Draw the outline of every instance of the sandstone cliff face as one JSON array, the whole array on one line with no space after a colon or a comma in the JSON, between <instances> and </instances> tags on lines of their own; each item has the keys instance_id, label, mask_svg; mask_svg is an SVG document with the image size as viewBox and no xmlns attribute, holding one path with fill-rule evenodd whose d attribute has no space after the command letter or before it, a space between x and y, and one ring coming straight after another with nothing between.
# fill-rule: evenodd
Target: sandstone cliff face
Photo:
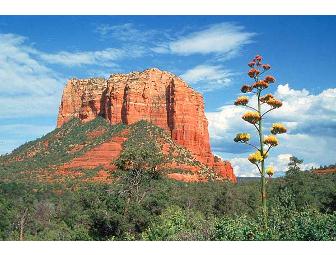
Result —
<instances>
[{"instance_id":1,"label":"sandstone cliff face","mask_svg":"<svg viewBox=\"0 0 336 255\"><path fill-rule=\"evenodd\" d=\"M192 89L182 80L173 74L155 69L148 69L142 72L135 72L128 74L115 74L110 76L107 80L99 78L85 79L80 80L76 79L69 80L64 90L58 116L57 127L61 126L73 117L78 117L84 122L92 120L98 116L102 116L112 124L123 123L129 125L141 120L146 120L168 131L171 135L172 139L192 152L196 159L210 167L212 167L223 176L234 181L235 177L230 163L214 159L209 142L208 123L205 116L203 99L202 95Z\"/></svg>"}]
</instances>

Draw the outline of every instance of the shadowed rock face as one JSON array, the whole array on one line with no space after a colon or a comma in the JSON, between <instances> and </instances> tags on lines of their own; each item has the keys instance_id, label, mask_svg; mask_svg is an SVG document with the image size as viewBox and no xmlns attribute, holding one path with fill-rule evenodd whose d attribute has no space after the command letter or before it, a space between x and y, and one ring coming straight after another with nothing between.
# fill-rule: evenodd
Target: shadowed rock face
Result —
<instances>
[{"instance_id":1,"label":"shadowed rock face","mask_svg":"<svg viewBox=\"0 0 336 255\"><path fill-rule=\"evenodd\" d=\"M128 125L132 124L140 120L146 120L168 131L171 135L172 139L192 152L196 159L210 167L214 168L227 178L235 181L235 177L230 163L217 160L215 160L210 148L208 128L208 122L205 116L204 109L204 104L202 95L191 88L182 80L178 77L170 73L156 69L148 69L142 72L135 72L128 74L116 74L112 75L106 80L101 78L83 79L72 79L68 81L64 90L57 120L57 127L61 127L66 122L74 117L78 117L84 122L90 121L98 116L102 116L112 124L122 123Z\"/></svg>"}]
</instances>

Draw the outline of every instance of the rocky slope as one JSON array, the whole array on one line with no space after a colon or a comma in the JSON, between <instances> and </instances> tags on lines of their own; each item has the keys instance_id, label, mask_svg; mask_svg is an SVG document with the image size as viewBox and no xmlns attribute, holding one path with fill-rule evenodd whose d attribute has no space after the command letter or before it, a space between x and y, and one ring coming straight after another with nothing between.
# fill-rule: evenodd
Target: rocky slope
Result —
<instances>
[{"instance_id":1,"label":"rocky slope","mask_svg":"<svg viewBox=\"0 0 336 255\"><path fill-rule=\"evenodd\" d=\"M170 73L156 69L149 69L142 72L135 72L128 74L115 74L110 76L107 80L102 78L82 79L72 79L68 81L64 90L59 111L57 122L57 126L60 127L74 117L78 118L83 122L87 122L92 120L99 116L104 117L111 125L120 124L131 125L141 120L145 120L167 131L173 141L190 151L193 157L202 164L222 175L224 177L234 181L236 180L231 166L229 162L223 161L213 155L210 148L208 128L208 123L204 111L204 104L202 95L191 88L182 80L178 77ZM114 146L119 147L114 140L108 147L113 155ZM91 161L91 164L96 164Z\"/></svg>"},{"instance_id":2,"label":"rocky slope","mask_svg":"<svg viewBox=\"0 0 336 255\"><path fill-rule=\"evenodd\" d=\"M312 173L321 174L335 174L336 172L336 167L327 167L329 168L320 169L316 169L312 170Z\"/></svg>"},{"instance_id":3,"label":"rocky slope","mask_svg":"<svg viewBox=\"0 0 336 255\"><path fill-rule=\"evenodd\" d=\"M232 169L229 164L222 162L225 172L210 168L195 158L190 151L174 142L167 131L143 120L129 125L120 124L112 125L103 118L98 117L91 121L83 123L77 118L73 119L41 138L25 144L14 150L11 154L0 157L0 177L2 181L14 181L65 182L75 183L96 182L113 182L113 173L117 171L116 162L124 153L135 151L145 151L157 155L163 155L157 166L157 170L172 179L187 182L198 182L213 179L222 180L227 179L235 181Z\"/></svg>"}]
</instances>

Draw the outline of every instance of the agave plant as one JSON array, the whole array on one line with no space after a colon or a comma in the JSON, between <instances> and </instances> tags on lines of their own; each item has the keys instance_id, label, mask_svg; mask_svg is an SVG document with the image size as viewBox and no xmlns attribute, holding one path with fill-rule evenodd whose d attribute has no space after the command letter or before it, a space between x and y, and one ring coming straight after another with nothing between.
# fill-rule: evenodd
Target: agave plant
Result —
<instances>
[{"instance_id":1,"label":"agave plant","mask_svg":"<svg viewBox=\"0 0 336 255\"><path fill-rule=\"evenodd\" d=\"M251 135L247 133L238 133L234 139L234 141L240 143L248 145L254 148L255 152L249 155L248 160L257 167L261 177L261 187L262 209L265 228L267 226L267 207L266 184L266 174L270 178L274 173L274 167L271 166L265 167L265 161L271 149L279 145L276 135L284 133L287 131L286 127L280 123L275 123L273 124L269 135L264 136L263 129L264 131L263 122L266 114L282 106L282 102L271 94L264 94L264 91L269 88L271 84L275 82L275 78L269 75L265 76L263 75L272 67L268 64L262 64L262 56L258 55L247 65L251 68L248 72L248 75L253 81L251 85L243 85L241 89L241 93L251 94L255 96L257 101L256 106L249 105L251 99L247 96L241 96L237 98L234 104L237 106L241 106L249 109L249 111L245 112L242 117L243 120L253 125L257 132L258 143L257 145L250 143Z\"/></svg>"}]
</instances>

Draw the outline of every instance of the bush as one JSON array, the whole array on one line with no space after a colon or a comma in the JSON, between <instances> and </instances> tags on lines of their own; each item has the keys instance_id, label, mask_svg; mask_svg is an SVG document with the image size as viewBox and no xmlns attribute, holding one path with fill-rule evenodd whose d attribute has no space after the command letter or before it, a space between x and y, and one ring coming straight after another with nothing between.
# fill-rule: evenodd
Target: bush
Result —
<instances>
[{"instance_id":1,"label":"bush","mask_svg":"<svg viewBox=\"0 0 336 255\"><path fill-rule=\"evenodd\" d=\"M260 217L253 218L246 215L227 218L223 218L217 221L215 225L215 231L214 240L307 240L336 240L336 213L330 214L323 214L316 209L311 207L306 207L301 210L298 209L292 194L289 189L285 189L273 202L268 217L268 227L266 230L262 228L262 222Z\"/></svg>"},{"instance_id":2,"label":"bush","mask_svg":"<svg viewBox=\"0 0 336 255\"><path fill-rule=\"evenodd\" d=\"M209 240L210 236L212 235L211 231L213 228L209 225L209 221L205 218L203 214L190 210L184 210L177 206L171 206L164 211L157 221L151 224L147 230L143 233L142 238L145 240L157 241L158 240Z\"/></svg>"},{"instance_id":3,"label":"bush","mask_svg":"<svg viewBox=\"0 0 336 255\"><path fill-rule=\"evenodd\" d=\"M99 184L79 183L71 188L57 184L15 183L0 183L0 240L20 240L20 221L25 214L23 240L217 240L336 240L336 213L332 209L335 193L333 183L335 176L313 176L309 173L302 172L300 178L294 176L275 179L269 182L269 199L268 228L266 232L262 227L260 215L258 180L235 184L222 182L192 183L184 183L168 179L161 174L158 179L148 171L144 171L137 186L132 185L133 171L116 171L113 184ZM302 187L306 194L302 196L298 187ZM316 188L308 190L309 184Z\"/></svg>"}]
</instances>

